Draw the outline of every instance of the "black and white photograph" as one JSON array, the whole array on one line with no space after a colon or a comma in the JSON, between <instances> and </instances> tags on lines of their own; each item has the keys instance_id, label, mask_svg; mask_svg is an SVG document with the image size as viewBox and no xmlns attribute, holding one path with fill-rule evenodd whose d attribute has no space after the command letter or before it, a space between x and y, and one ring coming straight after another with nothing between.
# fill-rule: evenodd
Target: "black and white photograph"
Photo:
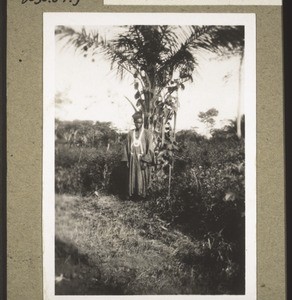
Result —
<instances>
[{"instance_id":1,"label":"black and white photograph","mask_svg":"<svg viewBox=\"0 0 292 300\"><path fill-rule=\"evenodd\" d=\"M191 295L196 299L256 299L256 137L255 14L133 13L44 13L44 38L43 159L43 216L44 300L65 299L98 299L102 296L118 299L128 296L154 296L158 299L166 295L170 298L183 299Z\"/></svg>"}]
</instances>

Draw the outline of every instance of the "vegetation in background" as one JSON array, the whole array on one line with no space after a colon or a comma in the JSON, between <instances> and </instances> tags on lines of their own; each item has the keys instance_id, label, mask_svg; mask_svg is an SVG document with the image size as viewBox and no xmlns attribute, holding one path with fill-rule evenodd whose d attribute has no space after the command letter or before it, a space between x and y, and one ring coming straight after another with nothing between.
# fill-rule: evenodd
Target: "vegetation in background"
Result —
<instances>
[{"instance_id":1,"label":"vegetation in background","mask_svg":"<svg viewBox=\"0 0 292 300\"><path fill-rule=\"evenodd\" d=\"M119 246L112 248L116 253L107 258L105 266L101 261L95 260L88 265L101 267L99 280L108 288L123 294L147 293L146 289L152 293L179 293L183 290L187 293L220 294L243 294L245 289L244 283L245 271L245 173L244 140L237 137L236 130L237 123L233 122L221 129L212 129L212 137L208 139L192 130L185 130L177 133L175 149L164 148L165 152L159 158L162 162L165 155L174 157L171 190L169 194L167 170L158 169L154 172L148 198L142 203L122 202L127 186L127 170L120 161L125 135L115 131L109 123L95 123L82 121L74 122L58 122L56 128L56 159L55 164L56 172L55 181L56 193L61 195L69 194L77 197L57 196L57 207L62 207L58 214L59 222L56 232L60 241L74 245L84 254L106 256L111 246L105 244L117 239ZM136 250L143 255L148 253L159 266L164 264L160 260L163 255L172 261L170 272L163 268L147 278L139 266L131 265L129 273L119 272L115 269L121 267L122 262L114 258L120 256L119 252L132 251L125 261L129 260ZM135 239L141 236L147 245L165 244L170 247L168 242L164 239L165 234L174 235L171 243L177 245L166 255L163 248L147 253L137 247L130 250ZM138 287L139 276L144 279L145 291L141 291L142 287ZM172 288L170 283L175 273L180 274ZM75 133L76 139L66 140L68 132ZM123 234L134 234L135 238L123 240ZM88 240L77 240L73 233L85 239L88 234ZM105 234L98 246L96 239ZM164 276L162 281L158 281L157 274ZM68 227L59 231L61 224ZM192 281L184 285L188 277ZM110 207L105 210L107 200ZM122 230L120 221L126 226ZM118 232L105 235L113 230ZM97 198L101 195L108 198ZM100 200L104 205L98 204ZM244 129L244 118L242 122Z\"/></svg>"},{"instance_id":2,"label":"vegetation in background","mask_svg":"<svg viewBox=\"0 0 292 300\"><path fill-rule=\"evenodd\" d=\"M166 25L158 26L132 25L130 26L113 26L112 30L116 29L117 33L109 39L102 36L98 30L87 31L84 26L81 31L67 26L57 26L55 32L59 40L64 40L67 47L73 47L86 57L100 57L104 57L122 80L126 74L132 76L134 89L133 94L134 101L127 98L135 110L140 110L144 120L144 127L152 130L158 159L157 167L162 171L166 171L169 179L168 190L170 196L170 191L174 160L172 153L176 148L175 140L177 115L179 106L178 91L185 88L185 83L193 80L193 75L198 66L198 58L208 53L216 53L218 58L226 58L234 56L240 57L239 70L239 87L238 107L240 107L241 95L241 74L244 51L244 26L172 26ZM239 126L241 116L238 110L237 122ZM241 139L241 132L237 129L237 135Z\"/></svg>"}]
</instances>

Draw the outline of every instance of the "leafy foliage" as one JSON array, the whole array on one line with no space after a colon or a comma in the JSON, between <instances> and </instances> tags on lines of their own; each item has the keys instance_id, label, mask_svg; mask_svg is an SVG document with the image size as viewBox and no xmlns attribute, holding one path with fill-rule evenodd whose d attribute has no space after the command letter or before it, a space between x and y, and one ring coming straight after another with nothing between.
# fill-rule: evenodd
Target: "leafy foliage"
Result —
<instances>
[{"instance_id":1,"label":"leafy foliage","mask_svg":"<svg viewBox=\"0 0 292 300\"><path fill-rule=\"evenodd\" d=\"M214 109L216 108L212 108L207 111L205 112L200 112L198 116L198 117L200 120L202 122L206 124L214 125L215 122L214 117L216 117L218 114L218 110Z\"/></svg>"},{"instance_id":2,"label":"leafy foliage","mask_svg":"<svg viewBox=\"0 0 292 300\"><path fill-rule=\"evenodd\" d=\"M71 122L67 121L60 121L56 120L56 155L55 159L56 171L55 183L57 193L84 194L92 193L101 189L108 189L112 183L110 181L112 171L119 164L123 142L125 138L125 134L119 134L112 128L110 123L105 122L75 121Z\"/></svg>"},{"instance_id":3,"label":"leafy foliage","mask_svg":"<svg viewBox=\"0 0 292 300\"><path fill-rule=\"evenodd\" d=\"M153 180L151 188L151 199L145 205L152 213L157 213L171 224L201 241L199 257L190 250L185 250L185 260L190 264L201 265L202 269L201 273L202 281L214 284L214 292L231 290L235 293L242 293L244 289L244 283L245 231L244 227L245 221L245 191L244 158L244 142L238 139L236 134L232 137L219 139L215 136L209 140L199 136L195 132L178 132L178 138L180 149L177 153L178 158L175 160L172 178L171 195L167 194L167 183L169 179L161 174L155 174Z\"/></svg>"},{"instance_id":4,"label":"leafy foliage","mask_svg":"<svg viewBox=\"0 0 292 300\"><path fill-rule=\"evenodd\" d=\"M66 143L71 146L99 147L107 146L109 144L113 144L125 138L125 135L119 135L115 129L112 126L110 122L104 122L82 121L78 120L72 121L62 121L56 120L56 128L55 132L56 140L57 145Z\"/></svg>"},{"instance_id":5,"label":"leafy foliage","mask_svg":"<svg viewBox=\"0 0 292 300\"><path fill-rule=\"evenodd\" d=\"M118 75L122 78L127 74L131 75L133 79L135 106L144 114L144 127L152 129L155 135L155 142L159 143L158 149L164 148L164 142L168 144L166 127L171 127L170 123L173 121L173 135L175 134L176 118L176 113L179 105L177 95L177 91L184 88L184 83L192 80L193 74L197 67L198 56L206 51L214 52L223 57L236 54L243 55L244 43L244 26L170 26L166 25L160 26L130 25L132 26L116 27L122 30L108 41L97 31L89 31L84 28L80 31L64 26L58 26L55 33L61 39L66 40L67 44L81 51L87 57L89 53L93 56L101 54L111 63L111 67L116 70Z\"/></svg>"},{"instance_id":6,"label":"leafy foliage","mask_svg":"<svg viewBox=\"0 0 292 300\"><path fill-rule=\"evenodd\" d=\"M159 216L170 227L178 229L197 241L196 246L189 244L181 244L175 255L188 267L197 269L201 286L205 285L209 293L232 293L239 294L244 293L245 255L245 173L244 141L238 139L234 130L234 123L228 127L215 131L212 138L208 139L191 130L178 132L176 142L171 139L171 133L166 135L171 143L163 146L157 155L157 165L152 180L147 201L140 203L151 216ZM109 149L105 143L95 147L89 145L69 143L59 144L56 148L56 193L62 193L90 195L97 191L102 190L109 193L122 194L126 193L127 181L126 167L121 165L120 160L123 136L118 134L118 138L110 139L111 145ZM171 161L172 171L171 194L168 193L169 181L169 161ZM60 122L58 128L62 128L66 125L68 131L74 125ZM228 136L225 131L234 133ZM81 127L86 125L79 123Z\"/></svg>"}]
</instances>

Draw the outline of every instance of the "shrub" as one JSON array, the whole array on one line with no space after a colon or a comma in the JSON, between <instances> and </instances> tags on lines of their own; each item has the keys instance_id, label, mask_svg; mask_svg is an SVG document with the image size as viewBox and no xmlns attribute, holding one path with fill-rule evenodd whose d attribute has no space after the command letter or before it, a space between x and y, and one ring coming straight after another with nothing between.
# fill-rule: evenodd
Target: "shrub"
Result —
<instances>
[{"instance_id":1,"label":"shrub","mask_svg":"<svg viewBox=\"0 0 292 300\"><path fill-rule=\"evenodd\" d=\"M119 164L121 150L119 144L107 151L106 148L102 149L79 147L71 147L63 146L63 149L59 149L56 153L55 182L56 193L82 194L83 195L92 193L99 190L108 190L111 184L110 180L111 178L111 174L115 166Z\"/></svg>"},{"instance_id":2,"label":"shrub","mask_svg":"<svg viewBox=\"0 0 292 300\"><path fill-rule=\"evenodd\" d=\"M199 139L193 138L186 144L181 143L181 151L177 154L180 159L176 159L172 176L171 195L167 195L168 177L162 172L154 174L150 191L150 198L146 206L149 211L158 214L174 226L200 241L201 250L185 248L181 253L184 257L184 261L188 264L200 264L202 268L201 273L202 280L214 287L214 293L244 293L245 243L245 213L244 143L236 139Z\"/></svg>"}]
</instances>

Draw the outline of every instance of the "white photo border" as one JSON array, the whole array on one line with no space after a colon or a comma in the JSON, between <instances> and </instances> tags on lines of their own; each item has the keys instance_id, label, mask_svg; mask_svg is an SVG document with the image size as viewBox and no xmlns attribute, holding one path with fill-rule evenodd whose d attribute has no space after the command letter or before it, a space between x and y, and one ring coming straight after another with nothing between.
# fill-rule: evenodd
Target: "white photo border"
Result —
<instances>
[{"instance_id":1,"label":"white photo border","mask_svg":"<svg viewBox=\"0 0 292 300\"><path fill-rule=\"evenodd\" d=\"M44 13L43 18L43 115L43 174L42 223L43 245L43 294L44 300L65 300L69 299L82 300L105 299L124 300L130 298L134 300L151 298L157 300L165 299L170 300L178 299L185 300L189 299L204 300L222 300L226 299L233 300L256 300L256 294L256 163L256 25L256 19L255 14L249 13L142 13ZM245 64L244 81L245 129L245 152L246 170L245 174L246 182L245 190L246 234L245 238L246 244L245 275L246 273L245 295L182 295L128 296L107 296L103 295L89 296L61 296L55 295L55 188L54 180L55 176L55 140L54 136L55 120L55 27L59 25L133 25L131 24L148 25L224 25L245 26Z\"/></svg>"}]
</instances>

